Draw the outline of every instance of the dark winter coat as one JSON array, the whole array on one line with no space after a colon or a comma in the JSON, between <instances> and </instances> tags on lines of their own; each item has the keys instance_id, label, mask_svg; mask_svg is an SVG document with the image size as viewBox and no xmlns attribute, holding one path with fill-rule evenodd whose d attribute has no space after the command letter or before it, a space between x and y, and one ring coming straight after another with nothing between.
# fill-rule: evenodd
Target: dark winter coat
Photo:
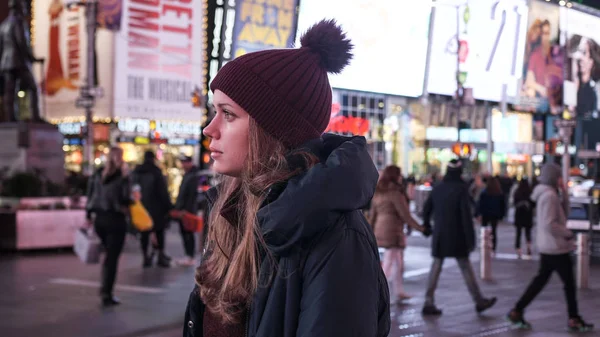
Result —
<instances>
[{"instance_id":1,"label":"dark winter coat","mask_svg":"<svg viewBox=\"0 0 600 337\"><path fill-rule=\"evenodd\" d=\"M484 189L481 194L477 206L477 214L475 215L480 215L485 218L501 219L505 216L507 209L507 205L506 200L504 195L491 195Z\"/></svg>"},{"instance_id":2,"label":"dark winter coat","mask_svg":"<svg viewBox=\"0 0 600 337\"><path fill-rule=\"evenodd\" d=\"M530 194L522 194L515 194L513 202L514 202L515 212L515 218L514 222L516 226L531 227L533 224L533 215L535 204L530 198Z\"/></svg>"},{"instance_id":3,"label":"dark winter coat","mask_svg":"<svg viewBox=\"0 0 600 337\"><path fill-rule=\"evenodd\" d=\"M110 175L104 178L102 175L103 168L99 168L90 178L88 185L86 211L87 209L87 218L90 219L92 213L101 212L112 212L128 214L128 207L131 203L131 190L129 177L121 175L121 169Z\"/></svg>"},{"instance_id":4,"label":"dark winter coat","mask_svg":"<svg viewBox=\"0 0 600 337\"><path fill-rule=\"evenodd\" d=\"M161 170L152 162L146 162L136 167L132 175L132 183L140 185L142 197L141 201L153 220L154 227L157 229L163 229L166 223L168 213L172 206L166 182Z\"/></svg>"},{"instance_id":5,"label":"dark winter coat","mask_svg":"<svg viewBox=\"0 0 600 337\"><path fill-rule=\"evenodd\" d=\"M461 179L460 174L457 175L448 173L444 178L442 182L435 186L425 204L424 209L423 219L426 226L430 224L431 219L433 219L432 256L437 258L454 257L468 257L475 247L475 233L471 211L470 196L467 184Z\"/></svg>"},{"instance_id":6,"label":"dark winter coat","mask_svg":"<svg viewBox=\"0 0 600 337\"><path fill-rule=\"evenodd\" d=\"M198 210L198 189L199 181L198 172L199 172L198 168L194 166L189 171L185 173L180 186L179 191L174 208L178 210L184 210L189 212L193 214L196 214Z\"/></svg>"},{"instance_id":7,"label":"dark winter coat","mask_svg":"<svg viewBox=\"0 0 600 337\"><path fill-rule=\"evenodd\" d=\"M386 280L381 268L377 248L372 230L360 211L373 195L377 179L377 172L367 151L365 138L361 137L350 138L325 134L322 139L304 145L320 158L320 163L306 171L292 178L281 188L272 188L268 194L267 201L258 212L257 219L269 251L274 255L278 271L272 282L266 287L260 287L253 298L247 322L247 337L338 336L357 336L364 337L387 336L390 328L389 294ZM185 318L184 337L202 336L202 321L205 308L200 298L197 286L190 296ZM265 258L260 265L261 285L272 273L275 267Z\"/></svg>"}]
</instances>

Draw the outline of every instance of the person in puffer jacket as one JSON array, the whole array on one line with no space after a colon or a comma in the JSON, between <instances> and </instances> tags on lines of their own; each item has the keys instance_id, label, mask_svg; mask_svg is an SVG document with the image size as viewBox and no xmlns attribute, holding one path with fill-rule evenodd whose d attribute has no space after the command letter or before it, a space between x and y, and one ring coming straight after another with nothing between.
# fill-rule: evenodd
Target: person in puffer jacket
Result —
<instances>
[{"instance_id":1,"label":"person in puffer jacket","mask_svg":"<svg viewBox=\"0 0 600 337\"><path fill-rule=\"evenodd\" d=\"M540 184L534 188L531 198L537 207L537 246L541 255L538 273L531 282L525 292L508 315L508 319L519 327L528 329L532 327L524 318L524 310L545 287L553 272L556 271L563 282L569 318L567 326L570 331L586 331L592 329L593 325L586 322L579 315L574 275L574 265L571 258L570 253L574 248L574 235L567 227L567 216L569 208L569 203L567 190L561 175L561 167L555 164L545 164L542 168L539 180Z\"/></svg>"}]
</instances>

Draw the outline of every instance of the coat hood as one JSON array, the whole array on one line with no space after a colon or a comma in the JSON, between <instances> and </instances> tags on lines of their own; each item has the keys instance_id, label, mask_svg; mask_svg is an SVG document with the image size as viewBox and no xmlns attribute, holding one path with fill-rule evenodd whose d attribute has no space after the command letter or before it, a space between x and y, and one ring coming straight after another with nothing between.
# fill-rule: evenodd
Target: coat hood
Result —
<instances>
[{"instance_id":1,"label":"coat hood","mask_svg":"<svg viewBox=\"0 0 600 337\"><path fill-rule=\"evenodd\" d=\"M366 141L364 137L344 137L325 133L320 140L311 144L310 151L320 158L320 162L305 172L290 179L283 190L275 200L269 203L259 210L257 217L268 248L275 254L282 255L296 244L311 238L324 231L336 221L342 213L363 208L372 198L378 178L378 173L366 148Z\"/></svg>"},{"instance_id":2,"label":"coat hood","mask_svg":"<svg viewBox=\"0 0 600 337\"><path fill-rule=\"evenodd\" d=\"M531 196L531 200L537 203L541 196L547 192L551 191L555 191L556 192L555 188L549 185L542 184L538 184L534 189L532 192Z\"/></svg>"}]
</instances>

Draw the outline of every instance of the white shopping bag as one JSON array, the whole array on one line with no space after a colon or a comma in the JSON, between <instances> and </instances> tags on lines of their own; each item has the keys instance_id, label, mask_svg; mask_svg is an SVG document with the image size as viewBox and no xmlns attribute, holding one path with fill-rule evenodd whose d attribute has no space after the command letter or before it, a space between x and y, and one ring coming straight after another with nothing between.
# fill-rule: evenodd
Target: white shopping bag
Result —
<instances>
[{"instance_id":1,"label":"white shopping bag","mask_svg":"<svg viewBox=\"0 0 600 337\"><path fill-rule=\"evenodd\" d=\"M99 262L100 258L100 254L102 249L100 240L91 229L80 228L76 230L75 236L74 245L73 249L75 253L81 261L87 264L94 264Z\"/></svg>"}]
</instances>

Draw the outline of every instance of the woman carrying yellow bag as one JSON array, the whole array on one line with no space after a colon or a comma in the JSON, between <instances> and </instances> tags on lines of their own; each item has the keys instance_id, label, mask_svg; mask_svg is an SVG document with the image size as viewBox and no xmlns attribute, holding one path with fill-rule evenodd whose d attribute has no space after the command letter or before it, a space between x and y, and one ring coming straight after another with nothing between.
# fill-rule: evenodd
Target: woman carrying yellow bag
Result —
<instances>
[{"instance_id":1,"label":"woman carrying yellow bag","mask_svg":"<svg viewBox=\"0 0 600 337\"><path fill-rule=\"evenodd\" d=\"M131 221L134 227L140 232L144 232L152 230L153 226L153 221L150 215L141 202L141 189L139 185L135 185L132 189L132 198L134 202L130 207L130 211Z\"/></svg>"}]
</instances>

